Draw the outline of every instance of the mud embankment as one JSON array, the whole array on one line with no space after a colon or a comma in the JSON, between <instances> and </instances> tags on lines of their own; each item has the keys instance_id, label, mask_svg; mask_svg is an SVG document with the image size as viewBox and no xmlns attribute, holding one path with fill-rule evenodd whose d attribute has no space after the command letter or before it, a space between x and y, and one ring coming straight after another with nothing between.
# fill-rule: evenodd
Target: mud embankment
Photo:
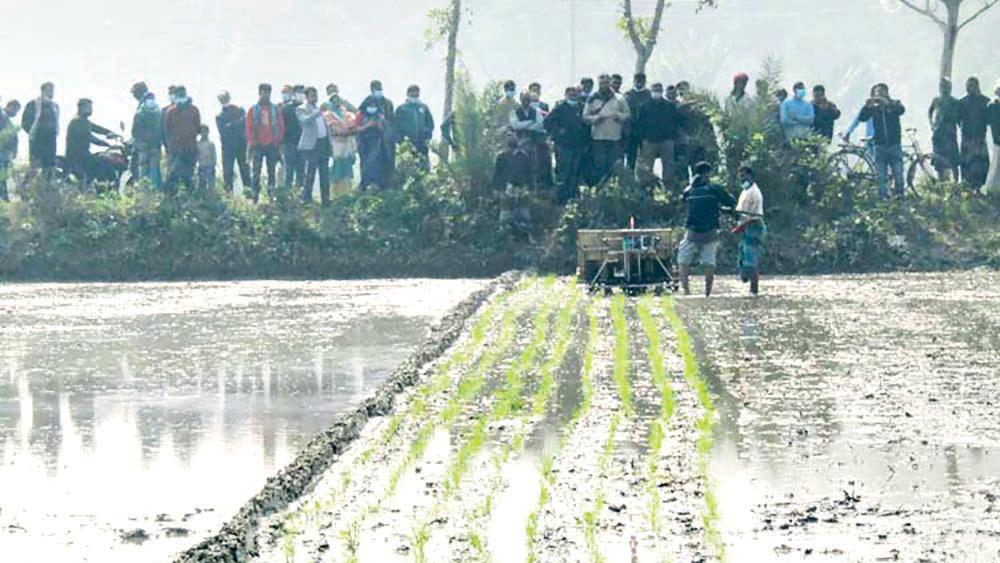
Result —
<instances>
[{"instance_id":1,"label":"mud embankment","mask_svg":"<svg viewBox=\"0 0 1000 563\"><path fill-rule=\"evenodd\" d=\"M465 331L466 323L491 296L514 286L522 276L516 272L504 275L468 297L445 316L427 339L393 373L385 384L372 396L352 412L344 415L326 430L314 437L287 467L274 477L268 479L263 489L243 506L232 519L223 526L219 532L179 555L175 560L180 563L246 561L259 554L256 541L258 527L262 518L281 511L309 490L317 478L330 468L357 438L370 419L386 415L393 411L399 393L419 382L425 367L442 356Z\"/></svg>"}]
</instances>

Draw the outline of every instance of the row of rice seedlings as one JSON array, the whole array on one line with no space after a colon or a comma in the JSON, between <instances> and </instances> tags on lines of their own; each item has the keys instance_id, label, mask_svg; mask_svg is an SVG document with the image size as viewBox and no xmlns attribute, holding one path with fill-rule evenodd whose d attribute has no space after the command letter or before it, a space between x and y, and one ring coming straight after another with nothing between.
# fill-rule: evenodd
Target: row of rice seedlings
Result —
<instances>
[{"instance_id":1,"label":"row of rice seedlings","mask_svg":"<svg viewBox=\"0 0 1000 563\"><path fill-rule=\"evenodd\" d=\"M715 406L710 393L707 382L701 375L691 338L677 312L672 297L667 297L662 299L661 306L665 317L669 322L675 334L678 350L683 360L685 380L694 391L704 415L695 423L698 433L697 447L698 457L698 471L704 486L705 511L702 516L706 544L715 551L716 557L723 562L726 558L726 551L718 526L719 515L717 501L714 490L714 486L709 473L709 465L714 436L716 413Z\"/></svg>"},{"instance_id":2,"label":"row of rice seedlings","mask_svg":"<svg viewBox=\"0 0 1000 563\"><path fill-rule=\"evenodd\" d=\"M528 561L532 562L536 560L534 548L537 539L538 523L542 511L550 500L549 488L555 485L554 475L552 471L554 460L560 453L582 417L589 411L592 402L593 388L592 376L594 356L594 351L599 335L597 318L591 301L586 308L586 316L588 325L586 342L583 357L583 363L580 376L581 380L581 401L560 433L556 451L544 457L541 466L541 486L538 501L535 508L529 516L526 528L527 535Z\"/></svg>"},{"instance_id":3,"label":"row of rice seedlings","mask_svg":"<svg viewBox=\"0 0 1000 563\"><path fill-rule=\"evenodd\" d=\"M555 343L540 368L543 381L548 373L550 384L540 383L539 388L531 399L532 410L525 412L522 394L524 386L524 375L537 365L538 356L547 340L549 324L554 308L551 300L546 300L536 315L534 336L531 341L507 372L503 388L498 390L498 400L489 414L478 416L474 427L469 437L460 447L445 479L444 493L430 513L431 520L442 510L448 501L457 491L472 459L482 450L489 425L517 413L522 413L521 430L516 432L511 442L496 452L491 460L497 475L492 481L489 492L479 507L473 511L473 520L481 522L488 517L492 509L494 495L502 483L499 473L503 465L509 458L512 451L521 449L524 441L523 429L531 416L543 411L554 386L552 373L562 362L572 340L572 322L578 294L575 287L570 287L571 297L568 303L564 302L554 323ZM469 543L480 558L488 559L485 543L478 529L473 529L468 536Z\"/></svg>"},{"instance_id":4,"label":"row of rice seedlings","mask_svg":"<svg viewBox=\"0 0 1000 563\"><path fill-rule=\"evenodd\" d=\"M628 330L625 314L625 296L617 295L611 299L610 312L614 335L613 358L613 379L615 383L621 408L613 416L602 450L597 469L599 475L593 507L582 515L585 540L592 563L604 563L605 559L597 542L596 531L597 519L606 507L604 487L608 465L612 456L619 425L634 414L631 395L630 370L630 352Z\"/></svg>"},{"instance_id":5,"label":"row of rice seedlings","mask_svg":"<svg viewBox=\"0 0 1000 563\"><path fill-rule=\"evenodd\" d=\"M360 454L357 464L341 471L341 486L330 493L329 497L322 502L318 500L313 503L300 505L286 517L283 527L283 552L294 554L295 545L294 541L299 528L291 523L301 517L310 523L322 513L336 505L337 498L346 492L352 481L351 470L370 462L375 452L387 446L392 439L396 437L403 423L408 420L421 418L426 412L429 398L446 390L450 384L452 371L463 368L472 361L475 351L480 349L487 336L496 314L507 302L514 293L528 288L533 284L537 284L537 278L532 277L523 279L514 289L502 292L485 306L471 330L470 338L457 350L436 367L434 377L426 384L420 387L406 409L395 413L377 441Z\"/></svg>"},{"instance_id":6,"label":"row of rice seedlings","mask_svg":"<svg viewBox=\"0 0 1000 563\"><path fill-rule=\"evenodd\" d=\"M492 422L506 418L522 409L523 403L522 393L524 385L524 374L537 362L537 358L548 337L552 313L555 308L549 300L536 312L533 337L514 363L506 370L504 383L497 391L497 399L491 412L479 414L470 436L460 447L446 475L444 487L446 497L454 493L457 489L472 457L480 451L485 440L487 427Z\"/></svg>"},{"instance_id":7,"label":"row of rice seedlings","mask_svg":"<svg viewBox=\"0 0 1000 563\"><path fill-rule=\"evenodd\" d=\"M522 450L531 418L541 416L545 413L555 388L555 372L563 363L573 340L573 329L579 293L576 287L570 286L570 300L560 309L554 328L554 336L555 342L546 360L541 366L539 384L531 399L532 410L522 412L520 423L510 442L497 450L492 459L494 468L497 475L491 482L491 486L481 506L475 512L474 523L484 523L491 513L492 499L503 483L500 474L503 466L513 453ZM548 499L548 486L554 482L552 471L552 456L547 456L543 463L543 484L541 493L540 504L546 503ZM531 543L535 535L538 517L536 512L529 517L527 528L529 540L529 559L531 556ZM480 536L474 526L470 536Z\"/></svg>"},{"instance_id":8,"label":"row of rice seedlings","mask_svg":"<svg viewBox=\"0 0 1000 563\"><path fill-rule=\"evenodd\" d=\"M640 301L637 308L638 317L648 342L647 354L653 384L659 392L661 401L660 416L651 423L648 441L647 480L647 489L650 497L648 518L651 527L658 536L661 530L659 512L661 501L659 489L657 485L658 463L665 435L665 429L674 412L675 402L672 388L666 375L659 328L650 311L651 298L647 297Z\"/></svg>"},{"instance_id":9,"label":"row of rice seedlings","mask_svg":"<svg viewBox=\"0 0 1000 563\"><path fill-rule=\"evenodd\" d=\"M615 439L620 425L624 421L623 411L617 411L613 417L598 462L597 473L599 477L596 487L595 499L591 510L585 511L582 517L585 540L590 559L594 563L604 563L605 559L597 542L596 533L596 520L606 507L606 500L604 494L604 484L609 463L614 450Z\"/></svg>"},{"instance_id":10,"label":"row of rice seedlings","mask_svg":"<svg viewBox=\"0 0 1000 563\"><path fill-rule=\"evenodd\" d=\"M628 328L625 313L625 295L618 294L611 299L610 314L613 326L614 338L613 359L614 357L613 378L618 390L619 397L622 403L622 409L625 417L631 417L634 411L633 407L630 377L631 366L630 361L631 350L629 344Z\"/></svg>"},{"instance_id":11,"label":"row of rice seedlings","mask_svg":"<svg viewBox=\"0 0 1000 563\"><path fill-rule=\"evenodd\" d=\"M430 439L438 428L444 427L450 429L461 410L462 406L472 400L485 386L486 377L506 354L515 341L518 323L527 304L521 305L505 309L498 336L481 356L475 369L461 378L456 391L449 399L439 414L424 421L410 445L403 459L395 466L390 474L389 483L379 498L358 512L354 520L348 525L348 529L359 529L364 522L379 511L384 502L393 496L403 475L417 461L423 457ZM357 542L351 547L351 542L347 542L348 558L357 557ZM552 286L547 280L541 285L546 289ZM343 530L341 536L345 535Z\"/></svg>"}]
</instances>

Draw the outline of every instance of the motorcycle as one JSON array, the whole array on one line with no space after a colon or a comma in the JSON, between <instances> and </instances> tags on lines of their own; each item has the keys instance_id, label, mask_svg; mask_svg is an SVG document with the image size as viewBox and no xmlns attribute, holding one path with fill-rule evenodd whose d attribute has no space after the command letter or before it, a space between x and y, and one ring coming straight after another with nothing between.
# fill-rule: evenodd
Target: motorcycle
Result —
<instances>
[{"instance_id":1,"label":"motorcycle","mask_svg":"<svg viewBox=\"0 0 1000 563\"><path fill-rule=\"evenodd\" d=\"M129 163L134 154L134 143L118 133L108 137L109 146L98 152L92 154L93 159L92 166L88 180L92 184L107 187L103 191L110 191L119 192L124 180L126 184L131 182L131 177ZM56 171L59 176L68 181L80 181L77 172L69 169L64 156L58 156L56 162ZM124 123L120 123L120 128L124 134Z\"/></svg>"}]
</instances>

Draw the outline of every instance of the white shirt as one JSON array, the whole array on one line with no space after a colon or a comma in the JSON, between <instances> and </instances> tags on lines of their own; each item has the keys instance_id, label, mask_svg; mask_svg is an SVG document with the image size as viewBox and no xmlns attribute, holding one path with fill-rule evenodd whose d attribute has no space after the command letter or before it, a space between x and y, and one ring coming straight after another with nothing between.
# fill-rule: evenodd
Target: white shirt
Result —
<instances>
[{"instance_id":1,"label":"white shirt","mask_svg":"<svg viewBox=\"0 0 1000 563\"><path fill-rule=\"evenodd\" d=\"M762 193L755 183L751 187L742 190L737 204L736 211L745 214L747 219L762 219L764 214L764 209Z\"/></svg>"},{"instance_id":2,"label":"white shirt","mask_svg":"<svg viewBox=\"0 0 1000 563\"><path fill-rule=\"evenodd\" d=\"M328 126L324 117L321 113L316 119L318 133L317 138L319 139L323 139L327 138L328 132Z\"/></svg>"}]
</instances>

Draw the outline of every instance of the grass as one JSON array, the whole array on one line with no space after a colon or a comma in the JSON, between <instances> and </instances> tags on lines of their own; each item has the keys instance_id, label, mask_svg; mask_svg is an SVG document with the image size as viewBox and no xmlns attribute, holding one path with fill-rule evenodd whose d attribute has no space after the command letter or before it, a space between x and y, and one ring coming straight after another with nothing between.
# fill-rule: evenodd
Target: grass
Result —
<instances>
[{"instance_id":1,"label":"grass","mask_svg":"<svg viewBox=\"0 0 1000 563\"><path fill-rule=\"evenodd\" d=\"M726 548L718 528L719 513L717 500L708 467L713 443L716 417L716 410L706 381L701 375L691 338L676 310L672 297L667 297L662 300L661 305L664 314L675 334L678 349L684 364L684 378L695 393L704 415L695 423L698 433L697 446L698 460L698 472L704 484L705 507L702 517L706 544L715 551L716 557L721 561L726 561Z\"/></svg>"}]
</instances>

